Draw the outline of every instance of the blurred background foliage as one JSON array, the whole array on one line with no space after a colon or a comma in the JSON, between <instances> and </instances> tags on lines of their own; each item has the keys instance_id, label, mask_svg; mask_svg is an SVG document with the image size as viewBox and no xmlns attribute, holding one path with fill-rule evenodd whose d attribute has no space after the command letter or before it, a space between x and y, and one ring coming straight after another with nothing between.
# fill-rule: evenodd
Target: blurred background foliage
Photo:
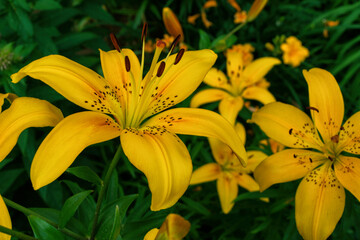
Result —
<instances>
[{"instance_id":1,"label":"blurred background foliage","mask_svg":"<svg viewBox=\"0 0 360 240\"><path fill-rule=\"evenodd\" d=\"M208 20L214 23L208 30L199 19L194 25L187 22L187 17L200 12L205 0L162 1L70 0L0 0L0 92L11 92L21 96L30 96L48 100L61 109L66 116L81 109L68 101L49 87L38 81L23 81L16 85L11 83L10 76L31 61L50 54L60 54L102 73L98 49L107 50L112 49L109 39L109 33L116 33L121 47L133 49L140 57L142 23L147 22L149 26L148 39L162 38L166 32L161 17L162 8L168 6L176 13L183 27L185 42L190 49L212 48L217 40L228 33L237 26L233 21L234 10L226 0L217 0L218 6L206 10ZM121 239L141 239L150 228L160 226L168 212L178 213L190 221L192 226L187 239L300 239L294 219L294 198L298 181L275 185L263 193L249 193L241 188L234 208L227 216L221 212L215 182L190 187L186 193L174 207L158 212L150 212L150 194L145 177L130 164L124 156L113 175L104 206L104 212L114 217L103 214L100 218L101 225L98 234L98 239L107 239L114 219L121 219ZM300 67L295 68L284 64L277 66L266 76L271 85L270 90L279 101L293 104L304 110L308 103L307 85L300 71L316 67L324 68L333 73L340 85L344 97L346 118L360 109L360 1L334 0L330 1L312 0L295 1L285 0L271 0L255 21L247 24L228 40L228 47L234 43L250 43L255 49L254 58L273 55L281 59L281 53L277 51L270 52L265 47L265 43L270 42L279 50L280 40L292 35L301 40L303 45L309 49L310 55ZM59 214L66 200L75 194L98 188L99 182L92 177L77 176L85 169L70 170L52 184L34 192L29 179L29 168L36 149L50 129L28 129L21 135L17 146L0 165L0 194L59 222ZM114 140L86 148L71 167L87 166L102 179L119 141ZM343 216L330 239L360 239L360 207L358 201L347 192L346 208ZM92 192L77 208L74 216L66 226L78 233L87 235L95 207L96 195ZM193 160L194 168L214 161L207 140L199 137L181 136L188 147ZM21 213L9 209L15 229L30 235L51 227L34 217L28 219ZM240 121L245 124L248 134L247 149L260 149L259 140L267 138L256 125L246 124L252 113L245 107L240 114ZM323 36L326 20L340 20L340 25L328 29L328 38ZM225 58L222 52L217 52L219 56L215 66L225 71ZM243 10L250 9L252 1L237 0ZM114 215L115 204L120 205L120 215ZM53 239L58 233L46 235L40 239ZM270 203L260 201L258 197L270 197ZM206 108L216 110L217 104L207 104ZM153 54L146 53L146 61L150 62ZM190 97L179 105L189 106ZM62 236L58 239L72 239ZM270 155L270 149L264 150Z\"/></svg>"}]
</instances>

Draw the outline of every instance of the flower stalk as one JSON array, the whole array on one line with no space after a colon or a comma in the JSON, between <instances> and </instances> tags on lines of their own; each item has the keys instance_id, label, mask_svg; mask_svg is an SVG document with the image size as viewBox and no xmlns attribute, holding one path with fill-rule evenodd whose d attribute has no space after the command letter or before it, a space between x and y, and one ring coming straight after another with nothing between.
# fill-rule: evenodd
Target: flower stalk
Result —
<instances>
[{"instance_id":1,"label":"flower stalk","mask_svg":"<svg viewBox=\"0 0 360 240\"><path fill-rule=\"evenodd\" d=\"M5 233L14 237L24 240L37 240L37 238L32 237L23 233L10 229L0 225L0 232Z\"/></svg>"}]
</instances>

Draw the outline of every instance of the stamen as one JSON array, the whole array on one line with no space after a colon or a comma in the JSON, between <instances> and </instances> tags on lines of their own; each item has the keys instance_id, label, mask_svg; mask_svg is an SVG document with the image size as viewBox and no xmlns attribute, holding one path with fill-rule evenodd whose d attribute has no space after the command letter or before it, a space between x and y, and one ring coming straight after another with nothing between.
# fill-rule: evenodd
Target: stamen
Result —
<instances>
[{"instance_id":1,"label":"stamen","mask_svg":"<svg viewBox=\"0 0 360 240\"><path fill-rule=\"evenodd\" d=\"M328 159L332 161L333 161L333 158L329 156L328 155Z\"/></svg>"},{"instance_id":2,"label":"stamen","mask_svg":"<svg viewBox=\"0 0 360 240\"><path fill-rule=\"evenodd\" d=\"M183 57L185 51L186 50L182 48L182 50L181 48L177 55L175 59L174 65L178 64L182 57Z\"/></svg>"},{"instance_id":3,"label":"stamen","mask_svg":"<svg viewBox=\"0 0 360 240\"><path fill-rule=\"evenodd\" d=\"M166 43L164 41L160 40L158 40L156 44L156 46L162 49L166 47Z\"/></svg>"},{"instance_id":4,"label":"stamen","mask_svg":"<svg viewBox=\"0 0 360 240\"><path fill-rule=\"evenodd\" d=\"M292 127L289 131L289 135L291 135L293 130L293 129Z\"/></svg>"},{"instance_id":5,"label":"stamen","mask_svg":"<svg viewBox=\"0 0 360 240\"><path fill-rule=\"evenodd\" d=\"M306 107L306 109L313 110L319 113L319 110L317 108L309 106L310 107Z\"/></svg>"},{"instance_id":6,"label":"stamen","mask_svg":"<svg viewBox=\"0 0 360 240\"><path fill-rule=\"evenodd\" d=\"M172 53L176 46L179 42L180 41L181 35L179 34L174 40L171 45L170 48L170 55Z\"/></svg>"},{"instance_id":7,"label":"stamen","mask_svg":"<svg viewBox=\"0 0 360 240\"><path fill-rule=\"evenodd\" d=\"M159 77L163 74L165 67L165 63L163 60L160 64L159 69L158 67L157 75L155 76Z\"/></svg>"},{"instance_id":8,"label":"stamen","mask_svg":"<svg viewBox=\"0 0 360 240\"><path fill-rule=\"evenodd\" d=\"M145 39L147 34L148 27L148 24L145 22L143 26L141 38L142 43Z\"/></svg>"},{"instance_id":9,"label":"stamen","mask_svg":"<svg viewBox=\"0 0 360 240\"><path fill-rule=\"evenodd\" d=\"M340 130L344 130L346 129L342 126L341 125Z\"/></svg>"},{"instance_id":10,"label":"stamen","mask_svg":"<svg viewBox=\"0 0 360 240\"><path fill-rule=\"evenodd\" d=\"M335 135L331 137L331 141L335 143L338 143L339 141L339 135Z\"/></svg>"},{"instance_id":11,"label":"stamen","mask_svg":"<svg viewBox=\"0 0 360 240\"><path fill-rule=\"evenodd\" d=\"M313 161L310 157L309 159L311 164Z\"/></svg>"},{"instance_id":12,"label":"stamen","mask_svg":"<svg viewBox=\"0 0 360 240\"><path fill-rule=\"evenodd\" d=\"M119 46L118 41L116 37L113 33L110 33L110 38L112 42L112 43L116 50L120 53L121 51Z\"/></svg>"},{"instance_id":13,"label":"stamen","mask_svg":"<svg viewBox=\"0 0 360 240\"><path fill-rule=\"evenodd\" d=\"M130 70L131 64L130 66L130 61L128 57L129 56L125 56L125 63L126 71L129 72Z\"/></svg>"}]
</instances>

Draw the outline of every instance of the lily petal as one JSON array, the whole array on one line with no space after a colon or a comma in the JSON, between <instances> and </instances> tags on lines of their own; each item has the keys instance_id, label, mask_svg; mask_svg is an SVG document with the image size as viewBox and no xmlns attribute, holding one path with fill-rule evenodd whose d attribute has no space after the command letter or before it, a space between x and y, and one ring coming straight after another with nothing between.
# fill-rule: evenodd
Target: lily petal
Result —
<instances>
[{"instance_id":1,"label":"lily petal","mask_svg":"<svg viewBox=\"0 0 360 240\"><path fill-rule=\"evenodd\" d=\"M264 104L264 105L276 101L275 97L266 89L261 87L253 86L246 88L241 96L247 99L256 100Z\"/></svg>"},{"instance_id":2,"label":"lily petal","mask_svg":"<svg viewBox=\"0 0 360 240\"><path fill-rule=\"evenodd\" d=\"M241 75L241 79L243 84L243 86L248 86L256 83L262 79L274 66L280 64L281 62L279 59L271 57L262 57L250 63L244 70Z\"/></svg>"},{"instance_id":3,"label":"lily petal","mask_svg":"<svg viewBox=\"0 0 360 240\"><path fill-rule=\"evenodd\" d=\"M196 184L212 181L218 179L221 173L221 168L219 164L215 163L208 163L196 169L192 174L191 180L190 183L191 185Z\"/></svg>"},{"instance_id":4,"label":"lily petal","mask_svg":"<svg viewBox=\"0 0 360 240\"><path fill-rule=\"evenodd\" d=\"M218 89L207 89L203 90L194 95L194 96L191 100L190 107L194 107L192 108L198 107L204 104L215 102L223 99L227 97L231 97L232 96L228 93L222 90Z\"/></svg>"},{"instance_id":5,"label":"lily petal","mask_svg":"<svg viewBox=\"0 0 360 240\"><path fill-rule=\"evenodd\" d=\"M252 150L254 151L247 151L248 161L248 163L245 169L245 172L249 173L254 172L254 171L259 164L268 157L264 152L260 151Z\"/></svg>"},{"instance_id":6,"label":"lily petal","mask_svg":"<svg viewBox=\"0 0 360 240\"><path fill-rule=\"evenodd\" d=\"M344 187L348 190L360 201L360 159L358 158L345 156L339 155L340 160L335 161L334 166L335 174L337 178Z\"/></svg>"},{"instance_id":7,"label":"lily petal","mask_svg":"<svg viewBox=\"0 0 360 240\"><path fill-rule=\"evenodd\" d=\"M223 165L230 160L233 154L233 151L223 142L216 138L208 138L208 139L212 153L212 154L214 158L218 164Z\"/></svg>"},{"instance_id":8,"label":"lily petal","mask_svg":"<svg viewBox=\"0 0 360 240\"><path fill-rule=\"evenodd\" d=\"M125 154L133 165L145 174L152 194L151 210L156 211L173 206L184 193L189 186L192 170L192 165L191 158L187 149L183 142L174 134L164 128L150 127L145 127L138 130L134 129L125 129L121 134L121 143Z\"/></svg>"},{"instance_id":9,"label":"lily petal","mask_svg":"<svg viewBox=\"0 0 360 240\"><path fill-rule=\"evenodd\" d=\"M11 76L13 84L18 82L27 75L35 79L37 79L47 84L66 98L76 104L86 109L113 114L117 109L111 106L114 104L118 104L110 94L114 91L106 80L98 74L90 69L83 66L65 57L58 55L50 55L34 61L27 65Z\"/></svg>"},{"instance_id":10,"label":"lily petal","mask_svg":"<svg viewBox=\"0 0 360 240\"><path fill-rule=\"evenodd\" d=\"M325 70L317 68L314 68L308 71L303 70L303 74L308 84L309 92L309 102L311 107L315 108L317 110L311 110L311 114L314 121L315 125L319 131L325 143L331 141L331 137L337 135L340 129L343 120L344 112L344 105L342 93L336 80L331 73Z\"/></svg>"},{"instance_id":11,"label":"lily petal","mask_svg":"<svg viewBox=\"0 0 360 240\"><path fill-rule=\"evenodd\" d=\"M158 83L154 83L157 85L157 89L153 93L153 98L149 106L146 106L148 110L143 119L170 107L182 101L195 91L217 59L217 55L213 51L205 49L207 50L190 51L186 51L180 61L175 65L174 65L176 54L171 55L166 61L165 70ZM159 61L155 69L159 69L160 63Z\"/></svg>"},{"instance_id":12,"label":"lily petal","mask_svg":"<svg viewBox=\"0 0 360 240\"><path fill-rule=\"evenodd\" d=\"M71 115L67 117L56 126L48 135L41 144L36 153L31 166L30 175L34 189L36 190L54 181L70 166L83 149L90 145L110 140L120 135L119 125L107 115L95 112L79 112Z\"/></svg>"},{"instance_id":13,"label":"lily petal","mask_svg":"<svg viewBox=\"0 0 360 240\"><path fill-rule=\"evenodd\" d=\"M54 126L64 118L60 110L48 102L46 101L28 97L21 97L15 99L9 108L4 111L0 114L0 161L2 161L10 152L16 144L18 138L22 131L30 127L39 127Z\"/></svg>"},{"instance_id":14,"label":"lily petal","mask_svg":"<svg viewBox=\"0 0 360 240\"><path fill-rule=\"evenodd\" d=\"M161 113L153 117L144 123L143 126L152 126L163 127L172 132L180 134L192 135L210 137L216 138L227 144L237 156L241 163L246 166L247 158L245 149L241 140L230 123L218 114L208 110L191 108L174 108Z\"/></svg>"},{"instance_id":15,"label":"lily petal","mask_svg":"<svg viewBox=\"0 0 360 240\"><path fill-rule=\"evenodd\" d=\"M303 112L297 108L291 105L278 102L274 102L266 105L257 111L253 113L251 121L256 123L265 133L269 137L289 147L302 148L313 148L321 150L322 143L314 126L311 119Z\"/></svg>"},{"instance_id":16,"label":"lily petal","mask_svg":"<svg viewBox=\"0 0 360 240\"><path fill-rule=\"evenodd\" d=\"M184 238L188 233L190 230L191 225L189 221L185 220L184 218L177 214L169 214L160 228L155 240L180 240Z\"/></svg>"},{"instance_id":17,"label":"lily petal","mask_svg":"<svg viewBox=\"0 0 360 240\"><path fill-rule=\"evenodd\" d=\"M227 119L233 126L235 122L238 115L240 111L243 107L244 103L243 98L239 96L234 98L234 97L230 96L232 97L227 97L222 99L219 105L219 111L222 116L226 119Z\"/></svg>"},{"instance_id":18,"label":"lily petal","mask_svg":"<svg viewBox=\"0 0 360 240\"><path fill-rule=\"evenodd\" d=\"M228 82L228 80L226 76L222 71L212 67L205 77L203 81L205 83L210 86L217 88L221 88L227 91L231 91L231 86Z\"/></svg>"},{"instance_id":19,"label":"lily petal","mask_svg":"<svg viewBox=\"0 0 360 240\"><path fill-rule=\"evenodd\" d=\"M233 51L227 51L226 57L227 59L227 75L229 76L231 84L234 87L240 86L240 79L243 72L244 63L243 62L243 56L241 52Z\"/></svg>"},{"instance_id":20,"label":"lily petal","mask_svg":"<svg viewBox=\"0 0 360 240\"><path fill-rule=\"evenodd\" d=\"M143 240L155 240L157 235L159 231L159 229L155 228L152 229L145 235Z\"/></svg>"},{"instance_id":21,"label":"lily petal","mask_svg":"<svg viewBox=\"0 0 360 240\"><path fill-rule=\"evenodd\" d=\"M12 225L10 216L7 208L0 194L0 226L3 226L7 228L12 229ZM7 234L3 233L0 233L0 240L10 240L11 238L11 236Z\"/></svg>"},{"instance_id":22,"label":"lily petal","mask_svg":"<svg viewBox=\"0 0 360 240\"><path fill-rule=\"evenodd\" d=\"M328 238L334 230L337 223L340 219L343 213L345 205L345 190L335 176L334 171L332 170L330 161L327 163L320 167L315 169L306 176L301 182L297 190L295 200L295 213L296 223L299 233L304 239L311 240L324 240Z\"/></svg>"},{"instance_id":23,"label":"lily petal","mask_svg":"<svg viewBox=\"0 0 360 240\"><path fill-rule=\"evenodd\" d=\"M323 154L312 151L299 149L288 149L274 154L270 156L261 162L255 170L254 174L255 180L259 183L260 187L260 192L265 190L274 184L292 181L303 177L312 170L316 167L322 163L327 160L323 155Z\"/></svg>"},{"instance_id":24,"label":"lily petal","mask_svg":"<svg viewBox=\"0 0 360 240\"><path fill-rule=\"evenodd\" d=\"M234 201L237 196L238 192L238 189L237 182L234 177L231 176L226 173L222 173L224 174L217 180L217 188L221 205L222 209L222 211L226 214L230 212L234 205Z\"/></svg>"},{"instance_id":25,"label":"lily petal","mask_svg":"<svg viewBox=\"0 0 360 240\"><path fill-rule=\"evenodd\" d=\"M360 112L357 112L348 119L344 124L342 129L339 134L339 142L337 146L339 153L343 150L350 153L356 154L360 154Z\"/></svg>"},{"instance_id":26,"label":"lily petal","mask_svg":"<svg viewBox=\"0 0 360 240\"><path fill-rule=\"evenodd\" d=\"M247 190L251 192L258 191L259 191L260 188L258 183L249 175L247 174L242 173L240 174L236 174L235 178L237 182L238 185Z\"/></svg>"}]
</instances>

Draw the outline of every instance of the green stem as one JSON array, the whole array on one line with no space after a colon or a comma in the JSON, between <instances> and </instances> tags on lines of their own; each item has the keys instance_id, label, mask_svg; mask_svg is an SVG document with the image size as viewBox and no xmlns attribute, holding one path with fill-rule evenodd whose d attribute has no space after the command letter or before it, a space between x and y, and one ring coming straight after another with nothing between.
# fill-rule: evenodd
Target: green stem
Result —
<instances>
[{"instance_id":1,"label":"green stem","mask_svg":"<svg viewBox=\"0 0 360 240\"><path fill-rule=\"evenodd\" d=\"M245 22L241 24L236 27L223 38L224 41L225 39L225 41L239 30L244 26L245 26L247 22Z\"/></svg>"},{"instance_id":2,"label":"green stem","mask_svg":"<svg viewBox=\"0 0 360 240\"><path fill-rule=\"evenodd\" d=\"M23 240L36 240L38 239L31 236L24 234L20 232L16 231L13 230L0 225L0 232L10 235Z\"/></svg>"},{"instance_id":3,"label":"green stem","mask_svg":"<svg viewBox=\"0 0 360 240\"><path fill-rule=\"evenodd\" d=\"M120 144L111 162L108 170L105 176L104 182L102 186L101 187L97 202L94 218L91 235L90 240L94 240L96 232L96 227L100 212L101 205L104 197L111 178L112 173L120 159L120 157L122 153L122 148Z\"/></svg>"},{"instance_id":4,"label":"green stem","mask_svg":"<svg viewBox=\"0 0 360 240\"><path fill-rule=\"evenodd\" d=\"M57 229L61 232L75 239L80 240L86 240L88 239L66 228L59 228L58 224L33 211L18 204L4 197L3 198L3 199L6 205L11 207L23 213L28 216L29 215L33 215L38 217L45 221Z\"/></svg>"}]
</instances>

